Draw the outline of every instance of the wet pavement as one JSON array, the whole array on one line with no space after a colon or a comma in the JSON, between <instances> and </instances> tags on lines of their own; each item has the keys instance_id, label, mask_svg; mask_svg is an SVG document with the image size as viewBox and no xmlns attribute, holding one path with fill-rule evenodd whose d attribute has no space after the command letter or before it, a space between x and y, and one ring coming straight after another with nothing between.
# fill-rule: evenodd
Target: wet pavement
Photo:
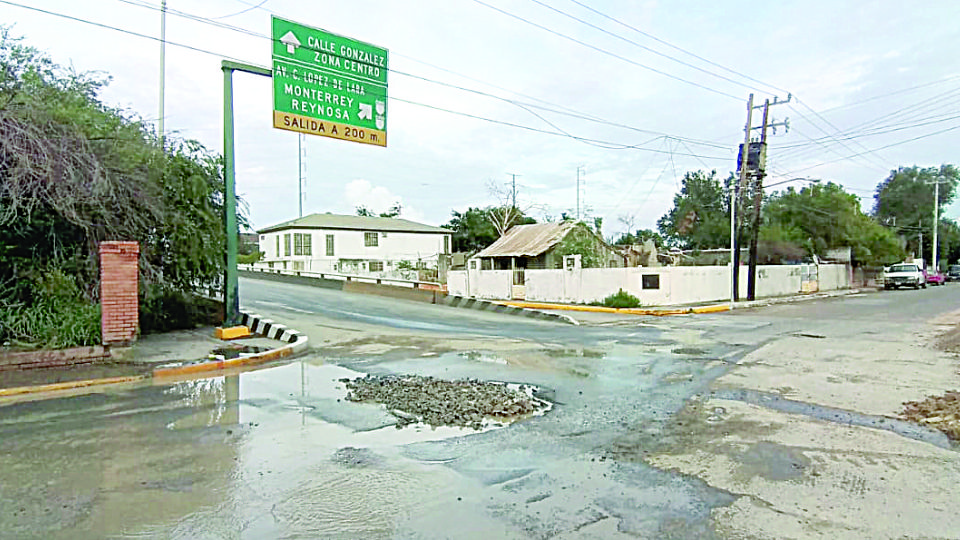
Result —
<instances>
[{"instance_id":1,"label":"wet pavement","mask_svg":"<svg viewBox=\"0 0 960 540\"><path fill-rule=\"evenodd\" d=\"M709 537L711 508L731 501L727 494L638 462L616 462L605 451L623 430L648 429L667 418L728 365L706 356L670 353L677 344L654 331L630 331L554 335L561 344L525 343L526 350L502 351L479 349L438 354L409 348L372 355L340 351L339 357L312 355L283 366L222 377L0 407L0 517L14 536L62 538L142 537L341 538L547 538L562 534L594 536L619 533L662 538ZM525 419L507 427L481 430L418 426L395 429L397 419L378 405L347 402L344 379L364 374L422 374L444 379L470 378L536 386L555 407L548 414ZM660 343L666 354L650 349Z\"/></svg>"},{"instance_id":2,"label":"wet pavement","mask_svg":"<svg viewBox=\"0 0 960 540\"><path fill-rule=\"evenodd\" d=\"M849 472L861 466L903 479L909 467L921 467L927 475L959 470L955 451L930 432L902 422L881 426L882 416L842 403L834 405L793 397L798 388L775 392L764 387L776 379L757 377L755 386L731 386L743 369L769 369L761 362L738 364L767 345L816 343L832 366L843 366L842 340L892 331L924 310L950 310L956 297L928 296L920 307L903 303L880 324L864 329L870 313L887 309L880 296L758 311L581 327L477 313L451 313L449 308L395 304L347 296L332 306L321 293L268 288L243 294L252 300L274 297L274 317L301 329L299 316L316 347L312 353L285 365L223 376L43 401L0 404L0 520L6 537L22 538L740 538L764 524L789 520L804 513L775 495L828 485L867 495L874 501L888 492L855 489L865 481ZM349 402L344 381L364 375L423 375L446 380L473 379L531 386L553 406L546 414L480 430L414 425L397 429L398 418L377 404ZM838 451L810 446L835 439L848 447L866 446L870 453L829 461ZM812 525L830 533L833 513L819 514ZM924 516L953 511L947 502L931 496L936 503ZM898 537L851 528L852 537ZM805 538L811 529L797 533L754 536ZM882 469L888 454L900 473ZM804 509L834 501L814 498ZM865 510L836 520L863 519ZM914 488L933 484L912 478ZM853 313L861 322L843 323Z\"/></svg>"}]
</instances>

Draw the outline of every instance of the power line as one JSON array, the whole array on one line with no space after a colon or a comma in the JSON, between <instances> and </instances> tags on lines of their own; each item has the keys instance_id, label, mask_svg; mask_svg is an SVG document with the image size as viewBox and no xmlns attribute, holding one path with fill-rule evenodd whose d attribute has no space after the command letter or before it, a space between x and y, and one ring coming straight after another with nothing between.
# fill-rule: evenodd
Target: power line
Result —
<instances>
[{"instance_id":1,"label":"power line","mask_svg":"<svg viewBox=\"0 0 960 540\"><path fill-rule=\"evenodd\" d=\"M554 132L502 121L429 105L409 100L397 98L390 96L389 99L462 116L469 117L516 128L552 135L562 135L578 141L611 149L633 149L643 151L658 152L641 146L664 137L673 137L662 135L644 143L628 145L584 137L576 136L561 130L541 117L540 118L559 131ZM4 4L54 16L155 41L160 41L160 38L81 18L20 4L6 0L0 0L0 4ZM243 62L242 59L173 41L167 40L167 44L218 57ZM727 160L723 157L689 154L704 159ZM134 3L127 0L120 0L129 3Z\"/></svg>"},{"instance_id":2,"label":"power line","mask_svg":"<svg viewBox=\"0 0 960 540\"><path fill-rule=\"evenodd\" d=\"M553 104L532 96L523 96L534 100L549 104L564 110L552 109L538 105L520 102L490 93L405 72L392 68L386 68L392 73L430 83L484 96L503 101L523 109L537 117L552 127L559 129L556 125L529 110L530 107L597 123L644 133L655 134L686 141L697 145L725 149L729 146L693 138L678 136L652 130L648 130L586 114L564 106ZM272 41L272 36L217 21L193 14L177 10L167 9L172 14L198 22ZM117 0L131 5L156 10L160 8L146 2L133 0ZM395 52L394 54L434 68L449 72L462 77L469 78L465 76ZM272 14L277 13L262 7L265 2L256 5L240 2L247 5L251 5L251 9L259 8ZM494 86L495 88L512 93L517 93L507 89ZM490 84L479 80L471 79L482 84Z\"/></svg>"},{"instance_id":3,"label":"power line","mask_svg":"<svg viewBox=\"0 0 960 540\"><path fill-rule=\"evenodd\" d=\"M627 58L607 50L590 44L522 17L486 3L482 0L473 0L473 1L490 9L560 37L601 53L612 57L633 65L675 80L727 97L740 101L739 97L686 79L668 73Z\"/></svg>"},{"instance_id":4,"label":"power line","mask_svg":"<svg viewBox=\"0 0 960 540\"><path fill-rule=\"evenodd\" d=\"M843 157L833 160L822 162L814 165L791 171L786 174L793 174L839 161L847 160L862 154L874 152L885 149L909 143L918 140L938 135L955 130L960 129L960 125L955 126L938 131L918 136L886 145L872 150L868 150L859 154Z\"/></svg>"},{"instance_id":5,"label":"power line","mask_svg":"<svg viewBox=\"0 0 960 540\"><path fill-rule=\"evenodd\" d=\"M539 5L567 17L615 38L650 52L706 74L710 75L743 87L748 89L759 90L741 82L689 63L641 44L589 22L568 13L555 7L549 5L540 0L529 0Z\"/></svg>"},{"instance_id":6,"label":"power line","mask_svg":"<svg viewBox=\"0 0 960 540\"><path fill-rule=\"evenodd\" d=\"M705 58L687 50L661 39L653 35L621 21L590 6L577 0L569 0L572 2L592 12L653 40L657 42L696 58L704 62L746 79L783 93L788 93L788 91L744 74Z\"/></svg>"}]
</instances>

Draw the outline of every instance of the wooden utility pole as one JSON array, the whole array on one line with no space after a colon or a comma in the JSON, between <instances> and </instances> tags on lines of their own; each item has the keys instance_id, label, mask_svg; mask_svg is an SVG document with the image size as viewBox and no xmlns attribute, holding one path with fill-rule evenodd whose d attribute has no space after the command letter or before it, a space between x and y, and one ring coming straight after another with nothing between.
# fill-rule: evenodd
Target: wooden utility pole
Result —
<instances>
[{"instance_id":1,"label":"wooden utility pole","mask_svg":"<svg viewBox=\"0 0 960 540\"><path fill-rule=\"evenodd\" d=\"M733 303L739 300L739 249L737 245L737 235L736 208L738 203L740 187L745 184L747 176L750 139L752 128L753 94L750 93L747 104L747 116L743 146L741 152L740 173L738 182L730 188L730 213L731 217L730 228L731 274L731 308Z\"/></svg>"},{"instance_id":2,"label":"wooden utility pole","mask_svg":"<svg viewBox=\"0 0 960 540\"><path fill-rule=\"evenodd\" d=\"M769 106L787 103L791 100L792 96L788 96L787 101L780 101L775 97L772 104L768 98L763 105L763 120L760 139L761 147L758 169L754 177L754 211L749 250L748 275L748 287L747 296L748 300L755 300L756 294L756 289L758 249L758 241L761 218L761 208L763 196L763 180L765 176L765 151L768 128L782 126L788 129L789 125L788 121L773 124L769 123Z\"/></svg>"},{"instance_id":3,"label":"wooden utility pole","mask_svg":"<svg viewBox=\"0 0 960 540\"><path fill-rule=\"evenodd\" d=\"M754 177L754 211L749 250L748 277L747 296L748 300L755 300L756 286L756 271L758 252L758 242L760 219L761 214L760 210L763 192L763 178L765 173L762 167ZM769 116L769 100L765 100L763 111L763 118L761 136L761 145L765 145Z\"/></svg>"}]
</instances>

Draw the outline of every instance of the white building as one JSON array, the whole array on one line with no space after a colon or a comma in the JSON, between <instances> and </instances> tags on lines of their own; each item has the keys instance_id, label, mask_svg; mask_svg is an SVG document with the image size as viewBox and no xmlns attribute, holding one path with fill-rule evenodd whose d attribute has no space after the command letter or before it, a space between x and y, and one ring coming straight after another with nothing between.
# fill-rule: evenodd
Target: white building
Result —
<instances>
[{"instance_id":1,"label":"white building","mask_svg":"<svg viewBox=\"0 0 960 540\"><path fill-rule=\"evenodd\" d=\"M450 230L401 219L329 214L310 215L259 230L259 249L265 255L256 267L283 270L334 273L417 279L419 269L438 270L440 255L450 254L451 238Z\"/></svg>"}]
</instances>

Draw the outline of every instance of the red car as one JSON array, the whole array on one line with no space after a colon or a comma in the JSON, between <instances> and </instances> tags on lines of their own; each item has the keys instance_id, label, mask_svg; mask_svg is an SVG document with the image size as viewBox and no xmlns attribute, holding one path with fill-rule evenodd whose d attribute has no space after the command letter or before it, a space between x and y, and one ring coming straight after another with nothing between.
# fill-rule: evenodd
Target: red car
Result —
<instances>
[{"instance_id":1,"label":"red car","mask_svg":"<svg viewBox=\"0 0 960 540\"><path fill-rule=\"evenodd\" d=\"M923 273L926 279L927 284L933 286L937 286L945 284L945 279L944 275L937 271L929 272L927 270L923 270Z\"/></svg>"}]
</instances>

